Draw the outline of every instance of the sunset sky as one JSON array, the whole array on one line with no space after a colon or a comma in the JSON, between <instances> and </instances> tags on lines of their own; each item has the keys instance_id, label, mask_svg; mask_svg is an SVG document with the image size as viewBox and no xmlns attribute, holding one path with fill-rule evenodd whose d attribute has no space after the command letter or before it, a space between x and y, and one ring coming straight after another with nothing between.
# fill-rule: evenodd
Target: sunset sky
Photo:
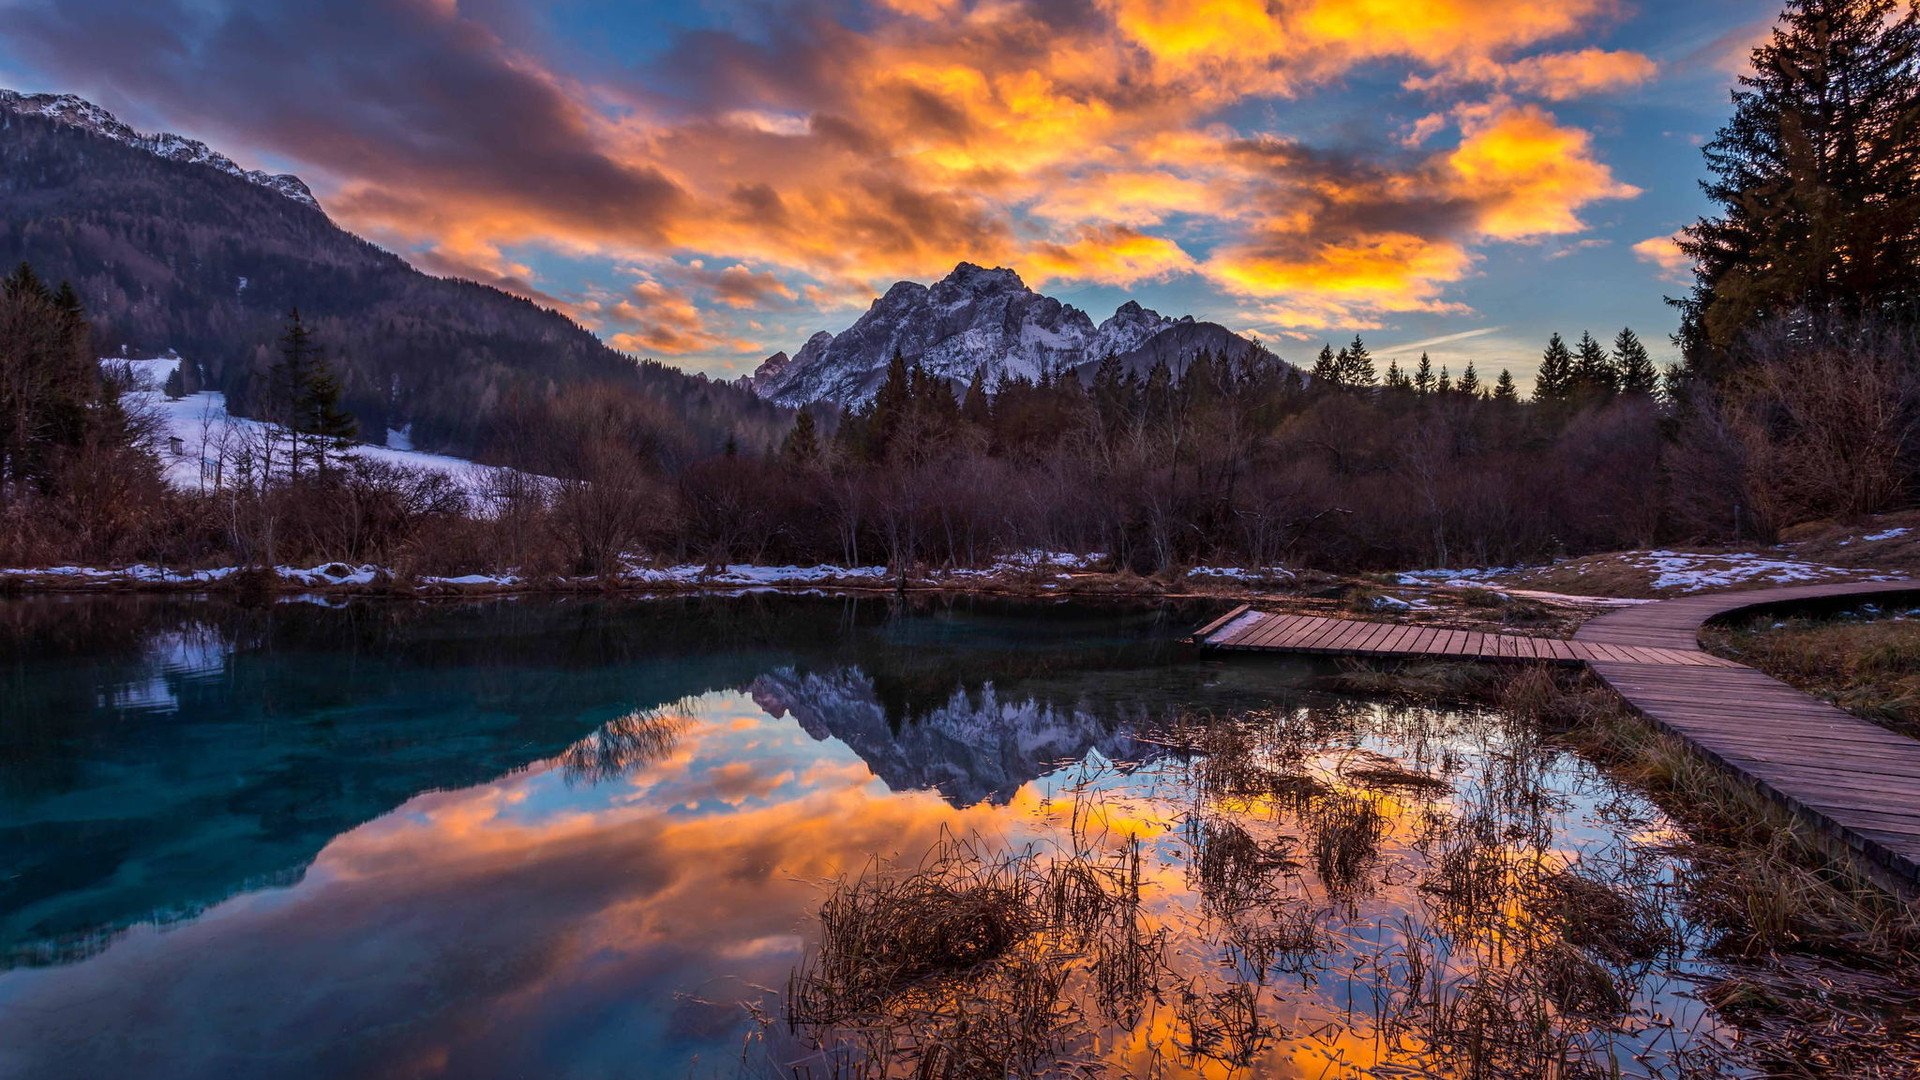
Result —
<instances>
[{"instance_id":1,"label":"sunset sky","mask_svg":"<svg viewBox=\"0 0 1920 1080\"><path fill-rule=\"evenodd\" d=\"M591 0L0 0L0 86L82 94L136 126L200 137L247 165L299 173L337 221L433 271L478 278L562 308L620 349L729 378L819 329L842 330L894 279L934 280L960 260L1014 267L1029 284L1104 318L1124 299L1258 333L1287 358L1307 362L1322 342L1364 333L1382 361L1430 349L1436 362L1530 375L1545 335L1634 326L1664 360L1675 318L1660 298L1685 286L1665 237L1703 211L1699 143L1726 118L1728 88L1778 11L1777 1L1415 0L730 0L654 5Z\"/></svg>"}]
</instances>

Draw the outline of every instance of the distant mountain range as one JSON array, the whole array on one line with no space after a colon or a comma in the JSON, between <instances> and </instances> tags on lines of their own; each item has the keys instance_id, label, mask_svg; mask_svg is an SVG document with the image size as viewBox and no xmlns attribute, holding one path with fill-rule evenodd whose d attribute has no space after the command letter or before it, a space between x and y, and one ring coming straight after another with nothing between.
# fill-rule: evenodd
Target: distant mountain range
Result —
<instances>
[{"instance_id":1,"label":"distant mountain range","mask_svg":"<svg viewBox=\"0 0 1920 1080\"><path fill-rule=\"evenodd\" d=\"M1138 373L1164 360L1177 376L1203 350L1238 360L1263 350L1259 344L1215 323L1163 316L1129 300L1098 326L1081 310L1029 289L1012 269L989 269L964 262L931 287L908 281L897 282L850 327L839 334L816 333L795 353L778 352L764 360L748 380L755 391L781 405L800 406L826 400L846 407L872 398L896 352L934 374L964 386L983 367L991 380L1011 375L1036 379L1042 372L1085 374L1110 354Z\"/></svg>"},{"instance_id":2,"label":"distant mountain range","mask_svg":"<svg viewBox=\"0 0 1920 1080\"><path fill-rule=\"evenodd\" d=\"M770 445L789 424L787 413L744 388L620 354L560 313L475 282L434 277L334 224L298 177L245 170L224 155L177 135L142 135L80 97L0 92L0 267L29 261L45 280L71 282L83 297L103 351L146 357L177 349L208 389L220 390L236 413L255 416L254 377L273 361L286 314L297 305L334 362L362 433L378 443L388 429L409 430L418 448L472 456L511 439L495 430L506 404L548 399L558 387L598 382L627 387L663 404L657 412L686 425L685 445L716 452L730 437L745 447Z\"/></svg>"}]
</instances>

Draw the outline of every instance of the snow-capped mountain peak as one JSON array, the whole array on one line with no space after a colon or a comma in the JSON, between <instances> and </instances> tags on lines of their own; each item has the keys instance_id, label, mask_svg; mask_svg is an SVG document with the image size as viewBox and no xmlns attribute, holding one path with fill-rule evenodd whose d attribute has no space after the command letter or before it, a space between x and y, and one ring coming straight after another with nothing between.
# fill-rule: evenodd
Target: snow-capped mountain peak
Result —
<instances>
[{"instance_id":1,"label":"snow-capped mountain peak","mask_svg":"<svg viewBox=\"0 0 1920 1080\"><path fill-rule=\"evenodd\" d=\"M305 184L295 176L245 169L201 142L171 133L142 135L101 107L72 94L25 94L0 88L0 128L6 124L7 114L40 116L66 126L78 128L170 160L210 167L317 209L320 205Z\"/></svg>"},{"instance_id":2,"label":"snow-capped mountain peak","mask_svg":"<svg viewBox=\"0 0 1920 1080\"><path fill-rule=\"evenodd\" d=\"M1129 300L1098 326L1081 310L1029 289L1014 270L961 262L944 278L930 286L908 281L895 282L853 325L839 334L816 333L795 354L774 353L752 374L749 385L764 396L791 407L828 399L846 407L871 398L895 352L935 375L963 385L983 367L990 378L1013 376L1037 378L1044 372L1070 372L1096 363L1108 355L1137 358L1156 339L1168 347L1153 351L1153 358L1178 365L1201 347L1237 352L1255 348L1254 344L1214 324L1196 324L1191 316L1173 320ZM1184 334L1177 344L1161 336L1177 328L1199 328L1201 332Z\"/></svg>"}]
</instances>

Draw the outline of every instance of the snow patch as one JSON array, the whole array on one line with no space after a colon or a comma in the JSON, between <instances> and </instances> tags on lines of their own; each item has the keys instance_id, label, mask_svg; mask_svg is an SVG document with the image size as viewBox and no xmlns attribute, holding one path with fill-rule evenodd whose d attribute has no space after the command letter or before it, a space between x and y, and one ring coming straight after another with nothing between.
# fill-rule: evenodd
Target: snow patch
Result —
<instances>
[{"instance_id":1,"label":"snow patch","mask_svg":"<svg viewBox=\"0 0 1920 1080\"><path fill-rule=\"evenodd\" d=\"M1283 567L1229 567L1201 566L1190 569L1187 573L1189 577L1216 578L1247 582L1258 582L1263 583L1293 581L1296 576L1293 571Z\"/></svg>"},{"instance_id":2,"label":"snow patch","mask_svg":"<svg viewBox=\"0 0 1920 1080\"><path fill-rule=\"evenodd\" d=\"M135 388L124 397L130 409L153 416L159 423L156 438L164 476L172 486L184 490L212 490L233 477L235 455L278 436L283 438L285 429L274 423L230 415L224 393L205 390L176 399L168 397L161 388L182 362L177 355L137 360L102 359L102 364L123 365L131 372ZM362 460L446 475L474 497L490 489L495 469L462 458L413 450L409 427L388 432L389 446L355 444L347 454Z\"/></svg>"},{"instance_id":3,"label":"snow patch","mask_svg":"<svg viewBox=\"0 0 1920 1080\"><path fill-rule=\"evenodd\" d=\"M1863 575L1856 569L1830 566L1751 553L1709 554L1656 550L1622 556L1622 562L1652 574L1650 585L1654 590L1669 590L1686 593L1732 588L1755 583L1782 584L1808 583L1835 580L1893 580L1893 575Z\"/></svg>"},{"instance_id":4,"label":"snow patch","mask_svg":"<svg viewBox=\"0 0 1920 1080\"><path fill-rule=\"evenodd\" d=\"M1206 638L1209 643L1224 640L1248 626L1265 618L1265 613L1254 611L1248 611L1240 614L1217 629Z\"/></svg>"},{"instance_id":5,"label":"snow patch","mask_svg":"<svg viewBox=\"0 0 1920 1080\"><path fill-rule=\"evenodd\" d=\"M1401 572L1395 576L1396 582L1403 585L1436 585L1459 588L1472 587L1483 587L1492 581L1522 571L1520 567L1485 567L1480 568L1446 569L1431 569Z\"/></svg>"}]
</instances>

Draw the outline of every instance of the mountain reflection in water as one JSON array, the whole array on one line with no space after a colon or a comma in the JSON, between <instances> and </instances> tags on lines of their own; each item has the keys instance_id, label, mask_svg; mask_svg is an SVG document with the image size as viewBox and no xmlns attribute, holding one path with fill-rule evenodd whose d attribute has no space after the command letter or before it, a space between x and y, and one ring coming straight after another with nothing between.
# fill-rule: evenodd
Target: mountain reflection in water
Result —
<instances>
[{"instance_id":1,"label":"mountain reflection in water","mask_svg":"<svg viewBox=\"0 0 1920 1080\"><path fill-rule=\"evenodd\" d=\"M1481 713L1375 705L1301 689L1304 666L1197 663L1171 644L1204 610L745 598L731 601L539 602L253 611L128 598L0 603L0 664L9 701L22 702L0 739L0 929L12 968L0 972L0 1077L762 1076L815 1052L778 1023L786 978L806 956L829 883L883 861L911 865L949 835L1011 849L1143 844L1144 903L1194 987L1259 986L1276 1025L1256 1072L1312 1075L1395 1058L1398 1036L1367 1013L1395 988L1416 935L1444 970L1469 973L1492 961L1475 927L1457 926L1422 887L1454 848L1487 830L1495 859L1582 861L1655 886L1668 870L1639 846L1667 828L1656 811L1562 754L1518 759L1504 727ZM1300 766L1352 802L1354 762L1394 762L1445 778L1438 792L1366 794L1384 821L1348 882L1314 869L1308 814L1243 794L1224 799L1195 780L1192 715L1245 716L1296 735ZM1226 822L1302 856L1268 902L1311 921L1312 955L1256 955L1195 872L1196 851ZM1692 930L1675 928L1686 949L1637 971L1619 1016L1577 1024L1570 1036L1672 1064L1718 1028L1669 973L1691 971ZM1218 1074L1220 1063L1177 1047L1179 1017L1152 1008L1105 1045L1122 1070ZM1487 807L1525 787L1525 822L1486 819Z\"/></svg>"}]
</instances>

